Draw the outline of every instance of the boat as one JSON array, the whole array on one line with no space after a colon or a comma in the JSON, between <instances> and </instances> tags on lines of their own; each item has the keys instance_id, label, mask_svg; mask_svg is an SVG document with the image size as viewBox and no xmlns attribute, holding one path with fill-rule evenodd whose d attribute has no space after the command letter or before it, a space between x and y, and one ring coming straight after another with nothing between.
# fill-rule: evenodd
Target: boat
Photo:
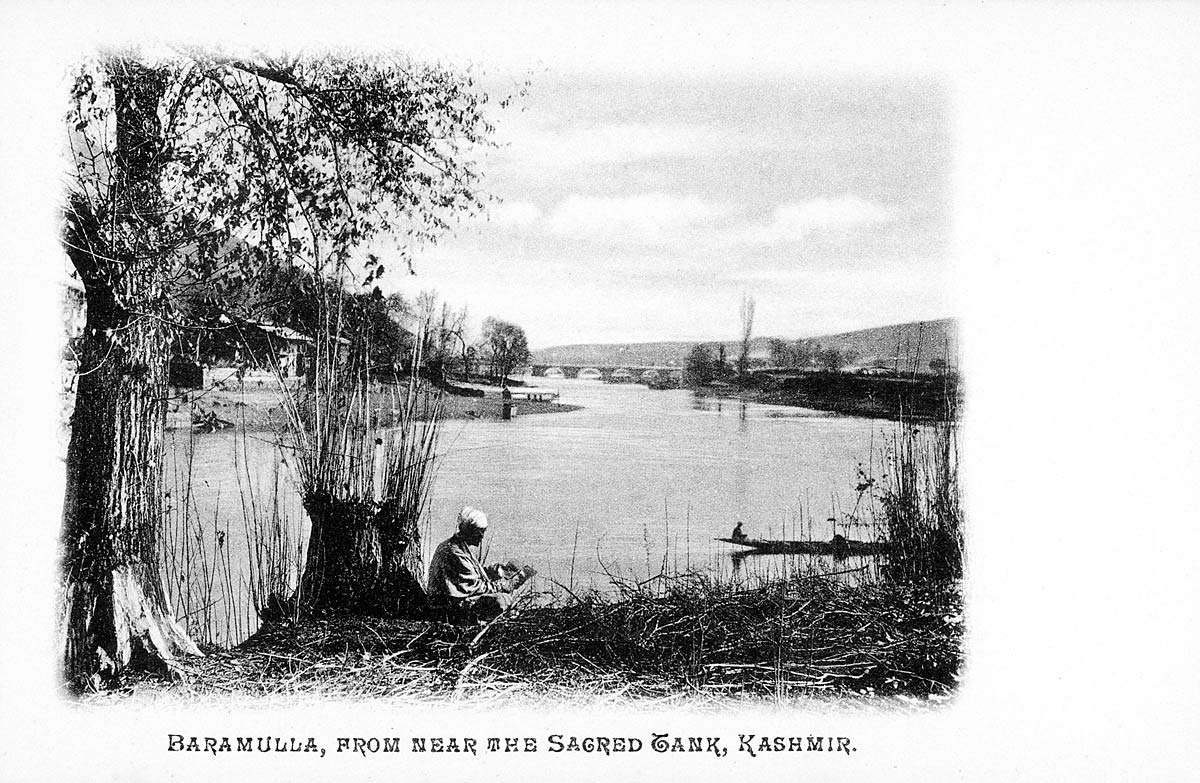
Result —
<instances>
[{"instance_id":1,"label":"boat","mask_svg":"<svg viewBox=\"0 0 1200 783\"><path fill-rule=\"evenodd\" d=\"M436 384L437 388L455 396L480 398L485 396L484 390L467 386L462 386L456 385L448 381L443 381Z\"/></svg>"},{"instance_id":2,"label":"boat","mask_svg":"<svg viewBox=\"0 0 1200 783\"><path fill-rule=\"evenodd\" d=\"M193 432L198 434L209 433L233 427L233 423L223 419L218 418L214 411L203 412L197 411L192 413L191 418L191 427Z\"/></svg>"},{"instance_id":3,"label":"boat","mask_svg":"<svg viewBox=\"0 0 1200 783\"><path fill-rule=\"evenodd\" d=\"M863 541L848 539L836 534L830 541L771 540L747 538L741 539L719 537L714 540L746 547L750 550L736 554L797 554L830 555L837 557L876 555L886 553L887 542Z\"/></svg>"}]
</instances>

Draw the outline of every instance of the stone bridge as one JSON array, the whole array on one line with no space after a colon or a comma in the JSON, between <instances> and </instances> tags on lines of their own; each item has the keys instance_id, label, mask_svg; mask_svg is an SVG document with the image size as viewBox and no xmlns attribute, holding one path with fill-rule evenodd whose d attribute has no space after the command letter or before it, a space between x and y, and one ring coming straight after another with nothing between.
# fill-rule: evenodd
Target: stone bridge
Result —
<instances>
[{"instance_id":1,"label":"stone bridge","mask_svg":"<svg viewBox=\"0 0 1200 783\"><path fill-rule=\"evenodd\" d=\"M610 382L648 382L654 379L679 381L683 373L680 367L636 365L566 365L535 364L530 367L532 376L551 378L559 377L572 378L592 378Z\"/></svg>"}]
</instances>

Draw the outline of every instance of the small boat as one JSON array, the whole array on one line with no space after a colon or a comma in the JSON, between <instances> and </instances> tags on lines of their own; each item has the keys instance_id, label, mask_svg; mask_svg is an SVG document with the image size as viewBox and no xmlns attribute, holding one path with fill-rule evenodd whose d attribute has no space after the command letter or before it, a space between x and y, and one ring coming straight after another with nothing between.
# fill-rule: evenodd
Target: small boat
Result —
<instances>
[{"instance_id":1,"label":"small boat","mask_svg":"<svg viewBox=\"0 0 1200 783\"><path fill-rule=\"evenodd\" d=\"M887 542L861 541L847 539L838 534L828 541L810 541L718 538L714 540L747 547L750 551L737 554L798 554L831 555L838 557L873 555L887 553Z\"/></svg>"},{"instance_id":2,"label":"small boat","mask_svg":"<svg viewBox=\"0 0 1200 783\"><path fill-rule=\"evenodd\" d=\"M192 420L191 427L193 432L198 434L214 432L218 430L227 429L233 427L233 423L217 417L215 412L210 411L208 412L196 412L192 414Z\"/></svg>"},{"instance_id":3,"label":"small boat","mask_svg":"<svg viewBox=\"0 0 1200 783\"><path fill-rule=\"evenodd\" d=\"M437 387L454 396L469 397L475 397L480 398L485 396L485 392L481 389L464 386L459 386L444 380L443 382L436 384Z\"/></svg>"}]
</instances>

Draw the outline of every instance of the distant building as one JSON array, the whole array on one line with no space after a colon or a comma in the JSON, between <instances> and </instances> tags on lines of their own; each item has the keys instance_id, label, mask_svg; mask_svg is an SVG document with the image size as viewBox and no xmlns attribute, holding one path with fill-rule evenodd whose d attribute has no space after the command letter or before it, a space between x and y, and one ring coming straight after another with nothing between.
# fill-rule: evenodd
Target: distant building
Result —
<instances>
[{"instance_id":1,"label":"distant building","mask_svg":"<svg viewBox=\"0 0 1200 783\"><path fill-rule=\"evenodd\" d=\"M265 335L268 348L274 356L275 365L282 377L300 377L306 374L314 344L314 340L288 327L269 324L257 324L253 327Z\"/></svg>"},{"instance_id":2,"label":"distant building","mask_svg":"<svg viewBox=\"0 0 1200 783\"><path fill-rule=\"evenodd\" d=\"M267 322L245 322L238 323L235 339L225 340L213 346L217 351L211 356L216 364L251 369L278 370L282 377L304 377L310 372L317 348L314 339L290 327L277 325ZM336 343L340 361L344 361L351 341L338 336ZM226 324L233 324L223 315L220 320Z\"/></svg>"}]
</instances>

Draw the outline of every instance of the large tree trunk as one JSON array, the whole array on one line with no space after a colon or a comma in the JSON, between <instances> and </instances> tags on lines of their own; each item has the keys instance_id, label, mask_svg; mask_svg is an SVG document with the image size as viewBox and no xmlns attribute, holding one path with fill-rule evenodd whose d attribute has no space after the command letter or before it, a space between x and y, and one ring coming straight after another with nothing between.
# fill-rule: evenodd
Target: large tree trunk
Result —
<instances>
[{"instance_id":1,"label":"large tree trunk","mask_svg":"<svg viewBox=\"0 0 1200 783\"><path fill-rule=\"evenodd\" d=\"M117 152L113 173L113 198L107 231L95 207L78 200L68 228L69 254L86 287L87 320L80 353L80 370L68 452L62 547L63 582L61 630L65 677L74 688L112 683L131 665L170 673L180 654L200 654L197 648L171 617L164 598L156 540L162 519L162 475L168 336L163 318L163 261L155 250L159 186L158 175L161 142L156 110L165 90L162 75L135 63L116 59L109 64L116 106Z\"/></svg>"},{"instance_id":2,"label":"large tree trunk","mask_svg":"<svg viewBox=\"0 0 1200 783\"><path fill-rule=\"evenodd\" d=\"M415 523L400 513L394 500L380 505L331 497L325 494L310 494L304 503L312 524L307 559L300 591L300 607L305 614L366 614L388 616L420 616L425 608L424 593L419 576L422 565L419 533Z\"/></svg>"}]
</instances>

